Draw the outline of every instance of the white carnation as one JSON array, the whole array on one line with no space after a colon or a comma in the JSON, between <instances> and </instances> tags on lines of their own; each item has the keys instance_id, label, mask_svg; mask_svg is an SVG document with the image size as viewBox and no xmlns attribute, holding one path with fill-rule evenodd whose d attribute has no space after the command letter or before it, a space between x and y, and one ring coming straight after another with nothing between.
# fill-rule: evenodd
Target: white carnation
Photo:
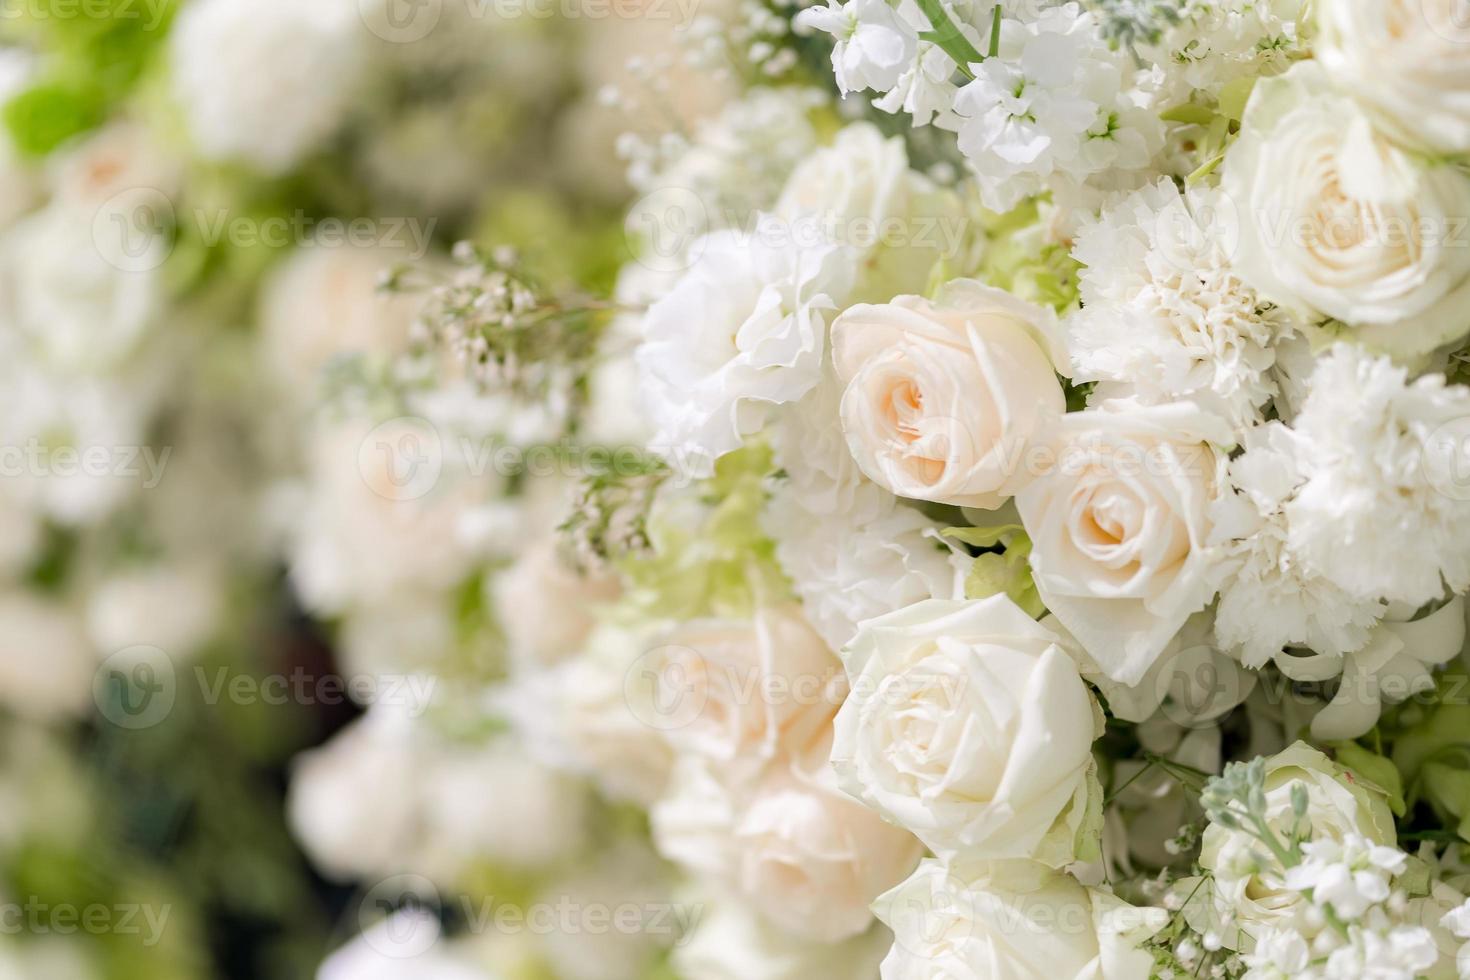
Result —
<instances>
[{"instance_id":1,"label":"white carnation","mask_svg":"<svg viewBox=\"0 0 1470 980\"><path fill-rule=\"evenodd\" d=\"M777 544L777 557L803 603L807 618L833 649L841 649L856 633L860 623L926 599L952 597L956 574L954 553L940 541L936 523L888 495L886 513L870 521L853 526L842 514L825 514L806 509L783 487L778 487L771 502L767 527Z\"/></svg>"},{"instance_id":2,"label":"white carnation","mask_svg":"<svg viewBox=\"0 0 1470 980\"><path fill-rule=\"evenodd\" d=\"M849 287L853 271L849 250L833 244L802 245L803 229L764 215L751 236L734 230L715 232L695 246L701 255L670 293L650 308L645 323L645 342L636 354L648 410L658 429L652 446L683 472L702 477L712 472L714 460L740 446L744 438L762 428L769 407L798 400L819 383L827 345L827 319Z\"/></svg>"},{"instance_id":3,"label":"white carnation","mask_svg":"<svg viewBox=\"0 0 1470 980\"><path fill-rule=\"evenodd\" d=\"M1295 428L1306 453L1307 480L1286 508L1291 546L1321 574L1356 596L1422 604L1442 597L1446 583L1454 593L1470 588L1470 501L1445 479L1465 472L1465 427L1470 416L1470 388L1446 385L1442 376L1430 375L1409 383L1406 370L1351 345L1340 344L1320 359Z\"/></svg>"},{"instance_id":4,"label":"white carnation","mask_svg":"<svg viewBox=\"0 0 1470 980\"><path fill-rule=\"evenodd\" d=\"M1231 269L1216 195L1202 190L1183 195L1166 179L1131 194L1079 233L1072 254L1087 267L1079 274L1083 308L1068 320L1069 342L1077 381L1099 381L1099 397L1133 396L1153 404L1187 398L1226 418L1238 431L1254 423L1276 390L1270 372L1275 360L1273 342L1293 329L1289 316L1262 300Z\"/></svg>"},{"instance_id":5,"label":"white carnation","mask_svg":"<svg viewBox=\"0 0 1470 980\"><path fill-rule=\"evenodd\" d=\"M1324 655L1339 656L1364 646L1384 607L1376 598L1357 598L1307 563L1291 546L1286 507L1306 478L1298 455L1304 451L1291 432L1277 422L1246 433L1246 452L1230 463L1228 479L1233 492L1224 494L1212 507L1212 544L1222 549L1222 586L1215 627L1220 645L1236 652L1247 667L1260 668L1290 645L1304 645Z\"/></svg>"}]
</instances>

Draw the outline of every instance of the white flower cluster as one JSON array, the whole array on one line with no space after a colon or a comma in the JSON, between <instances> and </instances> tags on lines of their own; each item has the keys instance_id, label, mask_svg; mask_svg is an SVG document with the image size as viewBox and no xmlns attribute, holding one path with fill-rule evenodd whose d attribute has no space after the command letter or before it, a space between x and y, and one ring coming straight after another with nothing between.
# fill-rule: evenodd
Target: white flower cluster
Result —
<instances>
[{"instance_id":1,"label":"white flower cluster","mask_svg":"<svg viewBox=\"0 0 1470 980\"><path fill-rule=\"evenodd\" d=\"M676 549L700 574L652 589L664 602L723 587L768 611L803 617L843 662L846 686L822 719L733 705L670 733L674 786L652 808L662 851L750 901L775 895L750 842L806 833L809 800L789 799L785 822L730 786L783 760L781 786L827 777L808 752L828 735L836 786L921 842L931 856L874 906L896 937L881 975L1144 977L1209 963L1213 977L1415 976L1444 968L1445 935L1429 912L1459 893L1398 847L1387 795L1295 738L1304 733L1348 757L1357 738L1390 742L1435 703L1464 648L1470 572L1470 392L1459 373L1470 323L1465 166L1463 49L1445 46L1443 9L1371 11L1355 2L1073 3L829 1L796 14L797 29L831 35L834 83L841 94L870 93L879 112L910 112L916 132L885 140L869 122L849 123L790 163L785 187L747 227L716 221L639 320L636 359L657 454L708 493L699 506L751 515L738 566L719 531L686 523ZM796 891L771 921L807 938L851 938L867 921L831 891L814 898L811 854L783 839ZM681 669L713 690L709 664L751 658L746 626L673 612L675 646L700 652ZM854 854L855 833L830 846L822 878L864 896L910 870L914 851ZM1234 752L1273 759L1245 818L1217 807L1201 822L1192 799ZM851 238L855 219L907 228L949 216L967 228L938 251ZM1163 909L1130 904L1163 896L1139 878L1115 894L1091 874L1102 843L1109 872L1164 865L1163 879L1203 893ZM789 680L822 662L796 637L759 671ZM1465 813L1420 786L1396 812ZM761 469L760 492L730 482L739 466ZM1078 921L1056 929L1029 916L1041 906ZM917 174L920 153L968 165ZM1419 37L1430 59L1414 65L1400 38ZM1367 86L1370 62L1391 76ZM1139 838L1169 820L1162 842ZM801 613L770 601L794 595Z\"/></svg>"}]
</instances>

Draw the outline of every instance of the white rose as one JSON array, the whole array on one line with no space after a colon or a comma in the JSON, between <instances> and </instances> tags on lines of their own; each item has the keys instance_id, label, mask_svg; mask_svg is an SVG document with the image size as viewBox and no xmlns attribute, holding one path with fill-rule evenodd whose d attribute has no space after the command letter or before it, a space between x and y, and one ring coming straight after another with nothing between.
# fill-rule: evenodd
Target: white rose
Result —
<instances>
[{"instance_id":1,"label":"white rose","mask_svg":"<svg viewBox=\"0 0 1470 980\"><path fill-rule=\"evenodd\" d=\"M1022 454L1040 429L1065 410L1065 398L1052 364L1065 362L1054 314L1000 291L966 279L949 283L934 302L904 295L885 305L855 305L833 323L834 360L838 376L846 386L841 405L842 422L852 454L867 477L899 496L990 509L1015 493L1023 481Z\"/></svg>"},{"instance_id":2,"label":"white rose","mask_svg":"<svg viewBox=\"0 0 1470 980\"><path fill-rule=\"evenodd\" d=\"M1373 843L1392 846L1396 841L1394 822L1384 795L1306 744L1299 741L1265 762L1266 819L1274 834L1284 838L1296 821L1291 800L1293 785L1301 785L1307 793L1310 840L1341 840L1349 834L1361 835ZM1269 927L1309 930L1322 927L1320 919L1309 926L1309 904L1303 900L1300 892L1285 885L1286 869L1262 848L1253 833L1242 829L1230 829L1211 823L1204 832L1198 866L1215 876L1212 900L1189 904L1185 915L1193 920L1202 915L1227 915L1247 934L1254 937ZM1194 883L1187 879L1177 886L1187 896ZM1233 945L1235 929L1225 930L1227 945Z\"/></svg>"},{"instance_id":3,"label":"white rose","mask_svg":"<svg viewBox=\"0 0 1470 980\"><path fill-rule=\"evenodd\" d=\"M1084 887L1076 878L1032 862L964 863L947 868L939 861L925 861L912 877L874 903L880 919L894 931L896 941L882 966L883 980L924 980L938 976L960 980L1134 980L1151 975L1152 956L1139 947L1165 924L1170 916L1165 909L1131 907L1106 891Z\"/></svg>"},{"instance_id":4,"label":"white rose","mask_svg":"<svg viewBox=\"0 0 1470 980\"><path fill-rule=\"evenodd\" d=\"M1238 138L1225 157L1221 186L1240 214L1240 241L1235 257L1239 273L1264 296L1286 306L1334 318L1352 326L1354 335L1368 345L1406 355L1421 355L1470 331L1470 241L1466 241L1464 223L1470 212L1470 178L1451 165L1423 162L1396 148L1375 132L1371 122L1352 99L1333 91L1320 66L1303 62L1281 77L1262 80L1253 91Z\"/></svg>"},{"instance_id":5,"label":"white rose","mask_svg":"<svg viewBox=\"0 0 1470 980\"><path fill-rule=\"evenodd\" d=\"M1314 49L1317 60L1340 88L1371 109L1380 124L1424 147L1448 154L1470 152L1470 25L1465 20L1463 4L1453 0L1325 0L1317 6L1320 30Z\"/></svg>"},{"instance_id":6,"label":"white rose","mask_svg":"<svg viewBox=\"0 0 1470 980\"><path fill-rule=\"evenodd\" d=\"M658 432L650 444L685 474L708 476L715 459L738 448L745 437L761 429L770 407L798 400L819 383L827 339L827 319L849 288L854 269L850 249L825 242L814 223L795 226L767 214L759 217L753 234L732 229L713 233L694 245L698 258L670 292L650 307L644 323L644 342L635 354L648 413Z\"/></svg>"},{"instance_id":7,"label":"white rose","mask_svg":"<svg viewBox=\"0 0 1470 980\"><path fill-rule=\"evenodd\" d=\"M676 748L708 757L738 776L752 775L780 754L801 751L829 723L846 689L840 662L794 606L761 609L752 620L704 620L680 624L644 661L643 668L650 671L657 688L654 704L663 708L664 732Z\"/></svg>"},{"instance_id":8,"label":"white rose","mask_svg":"<svg viewBox=\"0 0 1470 980\"><path fill-rule=\"evenodd\" d=\"M852 247L859 261L859 278L852 300L879 302L897 294L919 292L927 286L932 267L942 259L957 260L965 244L967 222L957 196L910 168L903 136L885 137L874 124L862 122L851 124L839 132L831 145L815 151L803 160L792 173L774 210L778 217L794 224L813 218L832 241Z\"/></svg>"},{"instance_id":9,"label":"white rose","mask_svg":"<svg viewBox=\"0 0 1470 980\"><path fill-rule=\"evenodd\" d=\"M887 930L878 927L838 945L807 941L787 934L744 903L726 898L707 907L691 937L675 946L671 959L680 976L705 980L810 980L814 977L840 977L844 980L877 980L879 962L888 948Z\"/></svg>"},{"instance_id":10,"label":"white rose","mask_svg":"<svg viewBox=\"0 0 1470 980\"><path fill-rule=\"evenodd\" d=\"M1023 613L1005 594L978 601L927 600L863 624L845 655L852 693L837 715L832 760L842 787L914 833L941 857L959 854L981 859L1032 858L1059 866L1074 860L1079 837L1089 831L1088 811L1101 804L1091 749L1102 716L1058 637Z\"/></svg>"},{"instance_id":11,"label":"white rose","mask_svg":"<svg viewBox=\"0 0 1470 980\"><path fill-rule=\"evenodd\" d=\"M1107 676L1125 686L1137 685L1190 616L1204 607L1214 594L1211 551L1207 548L1209 502L1217 495L1219 459L1210 443L1229 444L1229 425L1189 403L1145 407L1126 402L1109 402L1100 407L1065 416L1054 426L1055 443L1041 474L1015 498L1022 522L1034 545L1030 561L1037 588L1048 609L1072 633Z\"/></svg>"}]
</instances>

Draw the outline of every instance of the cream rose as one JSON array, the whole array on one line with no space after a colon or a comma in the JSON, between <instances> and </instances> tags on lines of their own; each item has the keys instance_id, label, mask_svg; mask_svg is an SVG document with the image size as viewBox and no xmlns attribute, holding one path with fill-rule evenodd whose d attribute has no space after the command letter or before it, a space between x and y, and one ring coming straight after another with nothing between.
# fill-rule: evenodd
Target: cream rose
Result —
<instances>
[{"instance_id":1,"label":"cream rose","mask_svg":"<svg viewBox=\"0 0 1470 980\"><path fill-rule=\"evenodd\" d=\"M1239 212L1240 242L1234 259L1239 273L1264 296L1285 306L1336 319L1352 327L1356 337L1371 346L1408 356L1424 354L1470 330L1470 235L1464 223L1470 216L1470 178L1451 165L1426 163L1402 151L1380 135L1355 101L1334 91L1320 66L1303 62L1283 76L1259 82L1249 103L1239 137L1225 156L1221 187Z\"/></svg>"},{"instance_id":2,"label":"cream rose","mask_svg":"<svg viewBox=\"0 0 1470 980\"><path fill-rule=\"evenodd\" d=\"M779 929L745 903L714 895L691 937L675 945L671 960L679 976L712 980L810 980L814 977L832 976L850 980L875 980L888 943L885 929L875 929L838 945L801 940Z\"/></svg>"},{"instance_id":3,"label":"cream rose","mask_svg":"<svg viewBox=\"0 0 1470 980\"><path fill-rule=\"evenodd\" d=\"M1226 423L1188 403L1147 407L1120 400L1063 417L1055 426L1056 439L1038 477L1015 498L1022 522L1034 545L1030 560L1036 584L1044 603L1109 678L1127 687L1139 684L1191 615L1205 606L1214 594L1213 557L1206 545L1208 506L1217 492L1220 458L1210 444L1227 445L1232 437Z\"/></svg>"},{"instance_id":4,"label":"cream rose","mask_svg":"<svg viewBox=\"0 0 1470 980\"><path fill-rule=\"evenodd\" d=\"M918 862L923 848L911 834L884 821L881 817L838 791L826 759L830 738L823 738L806 754L770 771L757 789L734 829L737 857L736 876L740 891L787 931L804 938L822 942L836 942L859 935L872 924L872 900L902 881Z\"/></svg>"},{"instance_id":5,"label":"cream rose","mask_svg":"<svg viewBox=\"0 0 1470 980\"><path fill-rule=\"evenodd\" d=\"M834 364L844 387L840 410L848 444L861 469L870 479L899 496L988 509L998 506L1024 483L1024 451L1047 422L1065 411L1065 399L1053 365L1066 363L1055 315L1004 292L966 279L946 285L934 302L904 295L885 305L855 305L833 323Z\"/></svg>"},{"instance_id":6,"label":"cream rose","mask_svg":"<svg viewBox=\"0 0 1470 980\"><path fill-rule=\"evenodd\" d=\"M1318 6L1320 29L1315 48L1316 58L1338 86L1373 111L1379 124L1428 149L1450 154L1470 152L1470 22L1466 21L1463 3L1458 0L1322 0Z\"/></svg>"},{"instance_id":7,"label":"cream rose","mask_svg":"<svg viewBox=\"0 0 1470 980\"><path fill-rule=\"evenodd\" d=\"M925 861L912 877L874 903L878 917L894 931L895 943L882 965L883 980L918 980L941 976L955 980L1031 980L1046 977L1062 980L1134 980L1151 975L1152 956L1139 947L1165 924L1170 914L1163 909L1132 907L1109 893L1083 886L1076 878L1032 862L1012 861L991 863L963 862L949 867L933 860Z\"/></svg>"},{"instance_id":8,"label":"cream rose","mask_svg":"<svg viewBox=\"0 0 1470 980\"><path fill-rule=\"evenodd\" d=\"M1311 840L1341 840L1348 834L1358 834L1377 844L1392 846L1397 841L1393 818L1383 793L1359 779L1305 743L1297 742L1265 762L1266 821L1277 835L1283 837L1295 822L1291 799L1294 785L1302 785L1307 795ZM1286 869L1262 848L1257 838L1247 831L1210 824L1203 835L1199 866L1215 878L1213 902L1191 903L1185 914L1193 919L1203 914L1229 917L1248 935L1254 936L1269 926L1310 931L1323 926L1319 917L1313 921L1299 891L1285 887ZM1179 884L1187 895L1192 884L1185 882Z\"/></svg>"},{"instance_id":9,"label":"cream rose","mask_svg":"<svg viewBox=\"0 0 1470 980\"><path fill-rule=\"evenodd\" d=\"M676 764L667 793L649 811L654 840L660 854L748 901L787 935L818 942L837 942L864 932L872 924L871 902L904 878L918 862L923 848L914 837L838 791L826 761L831 739L824 733L797 756L782 756L753 783L699 756L685 756Z\"/></svg>"},{"instance_id":10,"label":"cream rose","mask_svg":"<svg viewBox=\"0 0 1470 980\"><path fill-rule=\"evenodd\" d=\"M841 787L913 832L941 857L962 854L979 859L1033 858L1058 867L1074 860L1093 804L1101 805L1091 748L1101 715L1059 638L1026 615L1005 594L978 601L927 600L865 623L845 654L852 692L837 715L832 759Z\"/></svg>"},{"instance_id":11,"label":"cream rose","mask_svg":"<svg viewBox=\"0 0 1470 980\"><path fill-rule=\"evenodd\" d=\"M795 606L762 609L751 621L723 620L694 621L680 625L634 667L636 671L648 671L655 685L650 723L661 729L676 749L706 757L737 777L753 775L779 755L803 749L830 721L846 690L840 662Z\"/></svg>"},{"instance_id":12,"label":"cream rose","mask_svg":"<svg viewBox=\"0 0 1470 980\"><path fill-rule=\"evenodd\" d=\"M493 581L491 593L498 620L505 634L509 657L518 669L532 669L560 663L578 652L596 624L595 616L598 607L615 601L621 590L617 578L609 573L574 569L559 552L555 539L549 536L528 546L510 567Z\"/></svg>"}]
</instances>

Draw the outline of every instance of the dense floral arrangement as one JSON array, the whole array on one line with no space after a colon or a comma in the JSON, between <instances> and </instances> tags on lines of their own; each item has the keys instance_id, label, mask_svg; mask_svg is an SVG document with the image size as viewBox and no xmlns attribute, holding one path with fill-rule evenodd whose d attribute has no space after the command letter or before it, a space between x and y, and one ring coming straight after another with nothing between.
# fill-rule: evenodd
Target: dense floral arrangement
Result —
<instances>
[{"instance_id":1,"label":"dense floral arrangement","mask_svg":"<svg viewBox=\"0 0 1470 980\"><path fill-rule=\"evenodd\" d=\"M198 980L213 934L241 922L270 937L240 974L348 980L721 980L1470 978L1470 27L1457 0L835 0L529 4L449 0L107 0L83 18L38 0L0 30L0 367L5 394L0 491L0 797L19 802L0 826L0 903L137 907L151 928L141 947L117 927L89 946L0 935L0 975ZM282 816L259 769L290 759ZM330 725L279 708L343 705Z\"/></svg>"},{"instance_id":2,"label":"dense floral arrangement","mask_svg":"<svg viewBox=\"0 0 1470 980\"><path fill-rule=\"evenodd\" d=\"M778 45L751 52L765 77L692 136L627 142L642 197L629 220L644 245L619 282L654 473L639 472L580 501L581 560L621 579L586 647L559 664L517 668L511 681L530 745L557 740L560 758L649 809L654 844L720 909L673 958L690 976L1079 977L1450 977L1470 972L1466 898L1466 591L1470 586L1470 390L1461 383L1470 315L1470 36L1447 2L1030 3L831 0L791 13L796 51L829 50L835 105L787 87Z\"/></svg>"}]
</instances>

